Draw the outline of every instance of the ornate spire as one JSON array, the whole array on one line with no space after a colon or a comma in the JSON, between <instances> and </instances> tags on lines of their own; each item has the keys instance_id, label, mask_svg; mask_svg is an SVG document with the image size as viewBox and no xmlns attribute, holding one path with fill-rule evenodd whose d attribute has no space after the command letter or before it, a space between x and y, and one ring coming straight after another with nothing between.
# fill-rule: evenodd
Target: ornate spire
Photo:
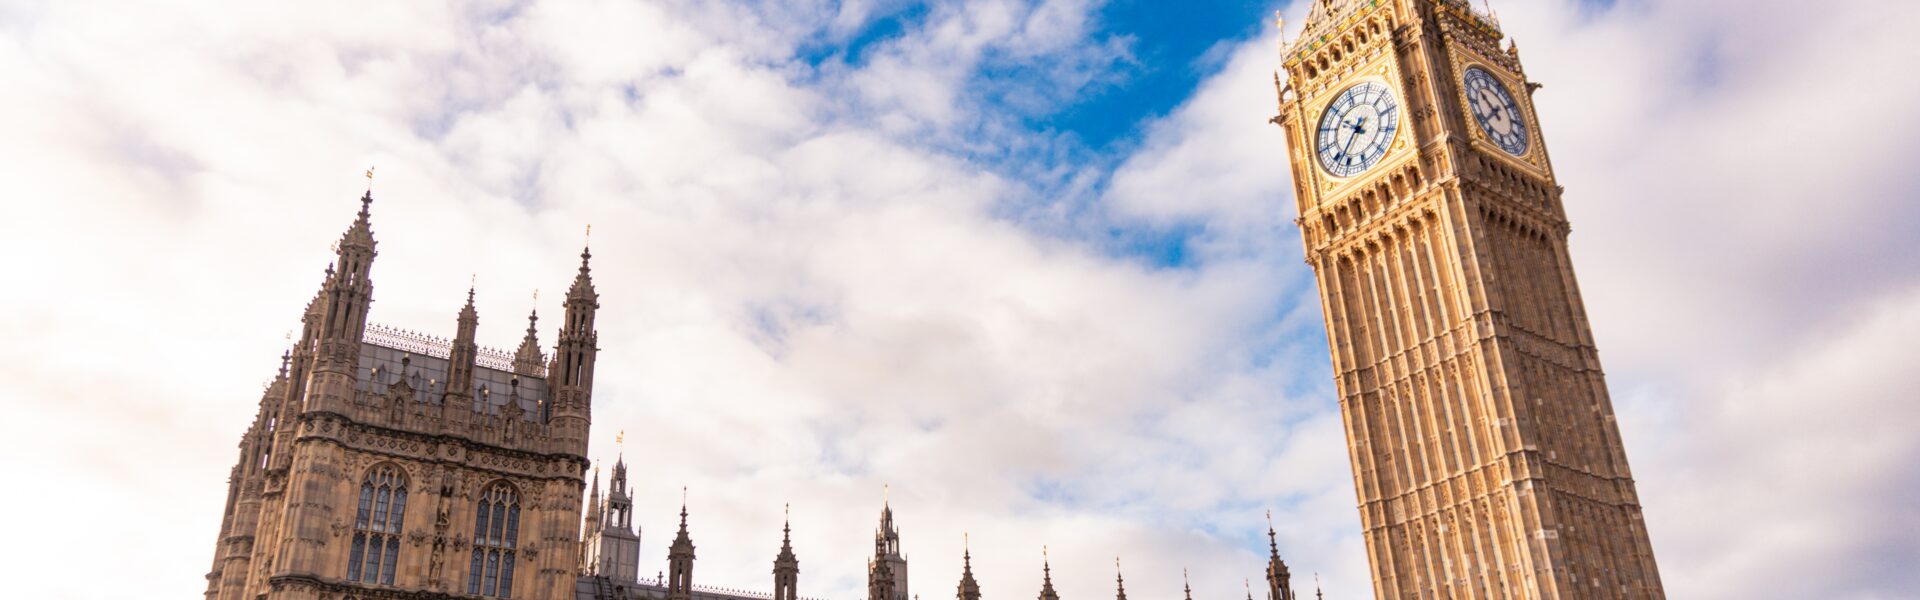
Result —
<instances>
[{"instance_id":1,"label":"ornate spire","mask_svg":"<svg viewBox=\"0 0 1920 600\"><path fill-rule=\"evenodd\" d=\"M1320 585L1319 578L1317 572L1315 572L1315 577L1316 599L1324 600L1323 593Z\"/></svg>"},{"instance_id":2,"label":"ornate spire","mask_svg":"<svg viewBox=\"0 0 1920 600\"><path fill-rule=\"evenodd\" d=\"M458 315L457 333L451 345L449 360L449 370L446 390L448 396L471 397L474 392L474 372L478 348L476 340L477 324L477 312L475 308L475 288L470 286L466 302ZM481 406L479 410L486 411L489 407Z\"/></svg>"},{"instance_id":3,"label":"ornate spire","mask_svg":"<svg viewBox=\"0 0 1920 600\"><path fill-rule=\"evenodd\" d=\"M797 586L798 562L791 545L790 532L790 504L784 508L786 515L783 521L783 535L782 546L774 562L774 600L797 600Z\"/></svg>"},{"instance_id":4,"label":"ornate spire","mask_svg":"<svg viewBox=\"0 0 1920 600\"><path fill-rule=\"evenodd\" d=\"M1051 581L1050 570L1050 560L1047 547L1043 545L1043 586L1039 594L1039 600L1059 600L1059 596L1055 590Z\"/></svg>"},{"instance_id":5,"label":"ornate spire","mask_svg":"<svg viewBox=\"0 0 1920 600\"><path fill-rule=\"evenodd\" d=\"M1272 521L1271 511L1269 509L1267 516L1269 527L1268 531L1270 543L1270 558L1266 573L1267 580L1269 587L1269 600L1295 600L1295 596L1290 586L1290 573L1287 566L1278 553L1277 544L1277 534L1274 529Z\"/></svg>"},{"instance_id":6,"label":"ornate spire","mask_svg":"<svg viewBox=\"0 0 1920 600\"><path fill-rule=\"evenodd\" d=\"M980 600L980 588L971 571L970 560L970 535L963 532L963 573L958 585L957 600Z\"/></svg>"},{"instance_id":7,"label":"ornate spire","mask_svg":"<svg viewBox=\"0 0 1920 600\"><path fill-rule=\"evenodd\" d=\"M876 557L900 557L900 534L890 508L890 486L883 486L883 506L876 534Z\"/></svg>"},{"instance_id":8,"label":"ornate spire","mask_svg":"<svg viewBox=\"0 0 1920 600\"><path fill-rule=\"evenodd\" d=\"M546 361L546 357L542 351L538 340L537 327L538 316L537 312L538 292L534 291L534 298L537 307L530 311L527 328L522 341L516 352L514 359L514 370L517 375L532 377L545 377L543 367Z\"/></svg>"},{"instance_id":9,"label":"ornate spire","mask_svg":"<svg viewBox=\"0 0 1920 600\"><path fill-rule=\"evenodd\" d=\"M677 536L670 547L669 556L668 597L674 600L691 600L691 581L695 550L688 531L687 520L686 488L683 487L683 501L680 513L680 525Z\"/></svg>"},{"instance_id":10,"label":"ornate spire","mask_svg":"<svg viewBox=\"0 0 1920 600\"><path fill-rule=\"evenodd\" d=\"M591 400L597 352L597 335L594 322L598 303L590 278L588 263L591 254L583 249L581 266L572 289L566 298L564 320L546 376L552 404L547 407L546 421L552 426L552 435L563 442L564 446L583 454L589 445L587 440L592 404Z\"/></svg>"},{"instance_id":11,"label":"ornate spire","mask_svg":"<svg viewBox=\"0 0 1920 600\"><path fill-rule=\"evenodd\" d=\"M598 299L592 282L590 271L590 248L583 247L581 255L581 263L574 281L568 295L569 299L579 298Z\"/></svg>"},{"instance_id":12,"label":"ornate spire","mask_svg":"<svg viewBox=\"0 0 1920 600\"><path fill-rule=\"evenodd\" d=\"M901 551L900 537L890 506L890 488L883 487L883 507L875 534L875 553L870 562L869 595L882 594L869 600L904 600L909 597L907 581L907 562Z\"/></svg>"},{"instance_id":13,"label":"ornate spire","mask_svg":"<svg viewBox=\"0 0 1920 600\"><path fill-rule=\"evenodd\" d=\"M795 558L792 551L790 535L791 530L790 523L790 504L786 504L783 509L785 514L783 521L783 536L782 549L779 556L783 559L791 560Z\"/></svg>"},{"instance_id":14,"label":"ornate spire","mask_svg":"<svg viewBox=\"0 0 1920 600\"><path fill-rule=\"evenodd\" d=\"M1124 577L1121 569L1120 558L1117 556L1115 561L1116 567L1116 586L1117 584L1116 600L1126 600L1126 595L1124 587Z\"/></svg>"},{"instance_id":15,"label":"ornate spire","mask_svg":"<svg viewBox=\"0 0 1920 600\"><path fill-rule=\"evenodd\" d=\"M600 488L600 471L596 461L593 473L584 520L582 540L591 543L597 540L604 529L604 521L602 499ZM584 553L581 557L583 565L591 572L599 572L599 566L593 556Z\"/></svg>"},{"instance_id":16,"label":"ornate spire","mask_svg":"<svg viewBox=\"0 0 1920 600\"><path fill-rule=\"evenodd\" d=\"M609 493L625 497L630 496L630 488L628 484L628 469L624 462L623 452L617 455L616 462L613 468L610 482Z\"/></svg>"},{"instance_id":17,"label":"ornate spire","mask_svg":"<svg viewBox=\"0 0 1920 600\"><path fill-rule=\"evenodd\" d=\"M1253 597L1251 593L1250 580L1244 579L1243 577L1243 584L1246 590L1246 600L1253 600Z\"/></svg>"},{"instance_id":18,"label":"ornate spire","mask_svg":"<svg viewBox=\"0 0 1920 600\"><path fill-rule=\"evenodd\" d=\"M370 224L370 205L372 200L370 188L361 199L362 206L357 214L357 218L343 235L340 244L340 250L343 251L350 247L358 247L372 250L376 243L372 235Z\"/></svg>"},{"instance_id":19,"label":"ornate spire","mask_svg":"<svg viewBox=\"0 0 1920 600\"><path fill-rule=\"evenodd\" d=\"M1189 577L1188 570L1183 567L1183 586L1184 596L1186 600L1192 600Z\"/></svg>"}]
</instances>

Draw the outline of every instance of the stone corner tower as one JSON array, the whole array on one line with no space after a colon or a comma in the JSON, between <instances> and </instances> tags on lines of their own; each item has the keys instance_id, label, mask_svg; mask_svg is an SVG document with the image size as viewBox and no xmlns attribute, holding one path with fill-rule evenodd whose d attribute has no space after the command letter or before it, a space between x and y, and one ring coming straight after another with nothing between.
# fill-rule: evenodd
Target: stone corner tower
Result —
<instances>
[{"instance_id":1,"label":"stone corner tower","mask_svg":"<svg viewBox=\"0 0 1920 600\"><path fill-rule=\"evenodd\" d=\"M580 505L586 475L585 438L589 421L596 298L584 262L567 303L568 326L560 333L564 370L557 379L538 366L539 350L531 329L518 357L476 344L479 316L472 289L456 315L452 340L369 323L375 253L370 192L360 198L360 210L338 243L319 290L303 311L301 329L242 439L204 596L208 600L316 600L324 598L504 598L556 600L572 598L578 561Z\"/></svg>"},{"instance_id":2,"label":"stone corner tower","mask_svg":"<svg viewBox=\"0 0 1920 600\"><path fill-rule=\"evenodd\" d=\"M639 569L640 532L633 523L633 507L627 467L623 456L616 459L609 488L603 497L598 494L598 473L593 483L595 496L589 503L585 536L586 548L584 555L588 574L604 576L616 583L632 584L638 581Z\"/></svg>"},{"instance_id":3,"label":"stone corner tower","mask_svg":"<svg viewBox=\"0 0 1920 600\"><path fill-rule=\"evenodd\" d=\"M1664 598L1663 590L1567 248L1568 221L1532 102L1534 86L1494 18L1477 12L1463 0L1315 0L1299 40L1282 44L1285 78L1275 74L1280 114L1273 119L1285 132L1305 255L1317 279L1377 598Z\"/></svg>"},{"instance_id":4,"label":"stone corner tower","mask_svg":"<svg viewBox=\"0 0 1920 600\"><path fill-rule=\"evenodd\" d=\"M901 538L889 503L884 503L875 535L875 552L869 563L869 600L906 600L910 598L907 560L901 549Z\"/></svg>"}]
</instances>

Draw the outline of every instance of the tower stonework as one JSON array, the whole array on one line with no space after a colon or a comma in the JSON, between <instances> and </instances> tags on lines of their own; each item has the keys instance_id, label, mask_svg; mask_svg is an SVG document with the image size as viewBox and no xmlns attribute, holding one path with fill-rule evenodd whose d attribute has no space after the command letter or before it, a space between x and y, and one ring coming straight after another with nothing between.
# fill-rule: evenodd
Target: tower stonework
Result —
<instances>
[{"instance_id":1,"label":"tower stonework","mask_svg":"<svg viewBox=\"0 0 1920 600\"><path fill-rule=\"evenodd\" d=\"M1276 77L1280 114L1273 119L1285 132L1305 255L1317 276L1376 598L1661 598L1665 597L1567 249L1569 224L1531 99L1533 85L1494 20L1459 0L1314 0L1303 35L1283 48L1287 79Z\"/></svg>"},{"instance_id":2,"label":"tower stonework","mask_svg":"<svg viewBox=\"0 0 1920 600\"><path fill-rule=\"evenodd\" d=\"M369 324L375 251L368 194L337 248L319 291L303 312L301 330L242 440L205 595L208 600L318 600L328 598L503 598L559 600L575 596L593 353L592 309L596 306L584 263L569 299L560 349L567 371L551 383L531 331L518 357L475 344L479 317L471 291L455 319L456 333L451 341Z\"/></svg>"}]
</instances>

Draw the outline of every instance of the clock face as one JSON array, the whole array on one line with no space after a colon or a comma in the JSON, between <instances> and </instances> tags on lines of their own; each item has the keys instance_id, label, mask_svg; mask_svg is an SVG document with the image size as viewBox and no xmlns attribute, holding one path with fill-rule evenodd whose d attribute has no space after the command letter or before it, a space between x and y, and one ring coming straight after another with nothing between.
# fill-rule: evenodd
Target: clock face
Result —
<instances>
[{"instance_id":1,"label":"clock face","mask_svg":"<svg viewBox=\"0 0 1920 600\"><path fill-rule=\"evenodd\" d=\"M1371 168L1386 154L1398 130L1397 100L1387 86L1378 82L1366 82L1354 86L1339 94L1327 107L1320 122L1316 140L1317 153L1321 164L1329 173L1337 177L1350 177Z\"/></svg>"},{"instance_id":2,"label":"clock face","mask_svg":"<svg viewBox=\"0 0 1920 600\"><path fill-rule=\"evenodd\" d=\"M1492 142L1506 152L1515 156L1524 155L1528 149L1529 138L1526 124L1515 101L1505 85L1482 67L1470 67L1465 72L1463 82L1466 96L1471 112L1483 131Z\"/></svg>"}]
</instances>

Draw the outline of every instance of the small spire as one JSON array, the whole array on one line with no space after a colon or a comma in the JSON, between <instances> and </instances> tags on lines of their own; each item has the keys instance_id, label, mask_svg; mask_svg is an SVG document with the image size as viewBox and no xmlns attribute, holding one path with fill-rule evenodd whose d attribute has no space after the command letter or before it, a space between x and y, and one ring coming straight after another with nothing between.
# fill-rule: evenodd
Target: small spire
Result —
<instances>
[{"instance_id":1,"label":"small spire","mask_svg":"<svg viewBox=\"0 0 1920 600\"><path fill-rule=\"evenodd\" d=\"M1270 509L1265 512L1269 527L1268 533L1270 540L1270 545L1271 557L1275 560L1279 559L1277 548L1277 534L1274 528L1271 511Z\"/></svg>"},{"instance_id":2,"label":"small spire","mask_svg":"<svg viewBox=\"0 0 1920 600\"><path fill-rule=\"evenodd\" d=\"M963 573L957 590L957 600L980 600L980 587L972 574L970 560L970 534L963 531Z\"/></svg>"},{"instance_id":3,"label":"small spire","mask_svg":"<svg viewBox=\"0 0 1920 600\"><path fill-rule=\"evenodd\" d=\"M1315 578L1316 598L1323 600L1323 592L1321 588L1320 580L1317 572L1314 573Z\"/></svg>"},{"instance_id":4,"label":"small spire","mask_svg":"<svg viewBox=\"0 0 1920 600\"><path fill-rule=\"evenodd\" d=\"M786 503L783 507L783 555L791 555L790 537L791 527L791 503Z\"/></svg>"},{"instance_id":5,"label":"small spire","mask_svg":"<svg viewBox=\"0 0 1920 600\"><path fill-rule=\"evenodd\" d=\"M1058 600L1059 596L1055 590L1051 581L1050 568L1050 558L1047 546L1043 545L1043 586L1039 596L1039 600Z\"/></svg>"},{"instance_id":6,"label":"small spire","mask_svg":"<svg viewBox=\"0 0 1920 600\"><path fill-rule=\"evenodd\" d=\"M1126 595L1124 587L1124 579L1120 559L1117 555L1115 560L1116 568L1116 583L1117 587L1116 600L1126 600Z\"/></svg>"},{"instance_id":7,"label":"small spire","mask_svg":"<svg viewBox=\"0 0 1920 600\"><path fill-rule=\"evenodd\" d=\"M1254 600L1251 593L1250 580L1243 578L1243 584L1246 590L1246 600Z\"/></svg>"},{"instance_id":8,"label":"small spire","mask_svg":"<svg viewBox=\"0 0 1920 600\"><path fill-rule=\"evenodd\" d=\"M1189 576L1188 569L1183 568L1183 588L1186 600L1192 600Z\"/></svg>"},{"instance_id":9,"label":"small spire","mask_svg":"<svg viewBox=\"0 0 1920 600\"><path fill-rule=\"evenodd\" d=\"M589 247L584 247L580 255L581 263L575 280L568 293L569 300L579 298L596 299L598 294L594 291L590 273L590 260L592 256Z\"/></svg>"},{"instance_id":10,"label":"small spire","mask_svg":"<svg viewBox=\"0 0 1920 600\"><path fill-rule=\"evenodd\" d=\"M786 566L791 566L797 570L797 558L792 549L790 536L791 528L791 505L788 503L783 506L784 517L783 521L783 537L781 549L775 558L776 570ZM783 584L776 581L776 589ZM779 596L778 589L775 596Z\"/></svg>"}]
</instances>

